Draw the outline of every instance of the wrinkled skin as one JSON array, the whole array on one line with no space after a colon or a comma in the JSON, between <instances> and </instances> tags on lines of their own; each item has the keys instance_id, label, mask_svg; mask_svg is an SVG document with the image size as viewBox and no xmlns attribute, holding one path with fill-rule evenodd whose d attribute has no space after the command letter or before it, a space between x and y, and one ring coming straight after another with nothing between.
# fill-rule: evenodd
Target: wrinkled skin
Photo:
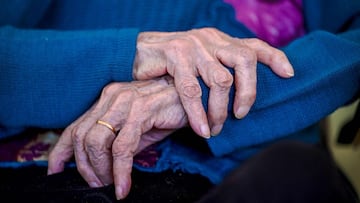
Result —
<instances>
[{"instance_id":1,"label":"wrinkled skin","mask_svg":"<svg viewBox=\"0 0 360 203\"><path fill-rule=\"evenodd\" d=\"M234 83L236 90L233 109L236 117L241 118L246 115L255 101L256 93L256 61L269 65L273 72L281 77L288 78L294 75L293 69L284 53L257 39L240 39L231 37L215 29L209 28L205 28L184 32L143 32L138 37L137 52L134 64L134 76L138 81L127 83L111 83L105 87L99 99L87 112L66 128L49 156L48 175L63 171L65 163L74 156L78 171L91 187L100 187L114 182L116 189L116 196L120 199L125 198L129 192L131 184L131 172L134 156L144 148L163 139L175 130L189 125L200 135L207 138L220 132L227 115L230 88ZM202 106L201 99L201 90L197 79L199 75L210 89L207 116ZM104 125L95 124L99 119L107 122L116 129L116 135ZM233 77L225 66L235 68ZM159 78L164 75L171 75Z\"/></svg>"},{"instance_id":2,"label":"wrinkled skin","mask_svg":"<svg viewBox=\"0 0 360 203\"><path fill-rule=\"evenodd\" d=\"M237 118L243 118L249 111L255 100L256 94L256 65L258 61L268 65L275 73L281 77L288 78L294 76L294 71L287 58L283 52L270 46L266 43L258 39L241 39L232 37L214 28L202 28L183 32L144 32L139 34L137 44L137 51L134 64L133 71L134 78L138 80L144 80L167 74L174 77L176 88L189 119L190 125L197 134L208 138L210 134L215 135L219 133L227 116L227 108L229 100L229 92L234 80L236 92L233 109L234 113ZM199 75L210 89L207 116L204 110L201 100L201 90L197 78ZM226 67L234 68L235 73L234 77L231 75Z\"/></svg>"},{"instance_id":3,"label":"wrinkled skin","mask_svg":"<svg viewBox=\"0 0 360 203\"><path fill-rule=\"evenodd\" d=\"M148 146L163 139L176 129L187 126L188 120L174 86L172 78L168 76L157 80L141 81L126 83L112 83L105 87L98 102L82 116L68 127L64 131L54 148L49 155L49 166L48 173L51 174L63 171L65 162L69 161L74 155L79 173L88 182L91 187L98 187L110 184L114 181L116 186L116 193L118 198L123 198L128 194L131 184L131 172L134 156L143 149ZM102 125L96 124L97 119L104 120L113 126L117 132L117 136L109 129Z\"/></svg>"}]
</instances>

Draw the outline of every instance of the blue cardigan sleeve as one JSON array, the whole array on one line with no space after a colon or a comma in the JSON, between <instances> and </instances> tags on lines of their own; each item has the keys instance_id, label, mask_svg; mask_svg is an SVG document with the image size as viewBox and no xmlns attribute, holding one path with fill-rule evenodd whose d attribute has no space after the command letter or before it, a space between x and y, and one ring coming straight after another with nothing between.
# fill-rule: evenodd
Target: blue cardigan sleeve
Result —
<instances>
[{"instance_id":1,"label":"blue cardigan sleeve","mask_svg":"<svg viewBox=\"0 0 360 203\"><path fill-rule=\"evenodd\" d=\"M103 86L112 81L128 81L132 79L131 72L136 46L136 38L139 31L172 31L187 30L195 27L218 24L227 27L232 27L232 31L241 32L244 28L228 17L232 15L231 8L220 0L210 1L194 1L190 0L168 1L145 1L139 0L119 1L115 0L104 2L100 0L95 1L49 0L0 0L0 129L0 138L14 134L28 127L55 128L61 128L65 127L83 113L95 100L100 93Z\"/></svg>"},{"instance_id":2,"label":"blue cardigan sleeve","mask_svg":"<svg viewBox=\"0 0 360 203\"><path fill-rule=\"evenodd\" d=\"M230 7L219 0L211 1L194 1L190 0L172 1L144 1L140 0L118 1L114 0L106 3L100 0L96 1L46 0L42 1L30 0L0 0L1 6L0 11L0 105L2 109L0 113L0 138L14 134L28 127L55 128L61 128L65 127L83 113L94 102L104 86L111 81L128 81L132 79L131 72L136 46L136 38L139 31L173 31L186 30L196 27L220 25L229 28L234 33L245 33L249 36L247 29L230 18L232 11ZM86 3L86 9L82 9Z\"/></svg>"},{"instance_id":3,"label":"blue cardigan sleeve","mask_svg":"<svg viewBox=\"0 0 360 203\"><path fill-rule=\"evenodd\" d=\"M289 58L295 69L295 77L291 79L281 79L270 73L269 69L263 65L258 65L258 75L257 96L256 101L249 114L243 120L238 120L233 116L229 116L225 123L223 130L219 135L208 140L209 145L215 155L220 156L242 148L257 144L268 142L285 136L300 130L313 124L331 113L338 108L346 104L356 98L360 90L360 30L354 30L346 33L337 35L322 31L316 31L296 41L283 49ZM207 88L204 87L205 92L204 97L207 97ZM231 102L234 95L231 94ZM232 103L228 106L232 108Z\"/></svg>"},{"instance_id":4,"label":"blue cardigan sleeve","mask_svg":"<svg viewBox=\"0 0 360 203\"><path fill-rule=\"evenodd\" d=\"M136 40L138 33L138 29L116 29L77 31L66 31L19 29L9 26L0 27L0 104L1 108L0 119L0 137L14 133L26 127L59 128L64 127L87 109L94 101L101 91L104 85L112 81L130 81L132 77L132 65L136 46Z\"/></svg>"}]
</instances>

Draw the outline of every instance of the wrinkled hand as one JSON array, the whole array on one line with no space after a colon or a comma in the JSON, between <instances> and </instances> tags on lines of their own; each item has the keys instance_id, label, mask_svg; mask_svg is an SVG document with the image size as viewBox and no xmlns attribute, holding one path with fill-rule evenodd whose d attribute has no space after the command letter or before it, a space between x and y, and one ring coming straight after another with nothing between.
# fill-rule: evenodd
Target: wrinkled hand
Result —
<instances>
[{"instance_id":1,"label":"wrinkled hand","mask_svg":"<svg viewBox=\"0 0 360 203\"><path fill-rule=\"evenodd\" d=\"M188 116L189 122L194 131L201 136L208 137L219 133L227 116L227 108L229 100L229 94L230 88L233 82L233 77L225 67L234 68L235 87L236 91L233 109L234 113L237 118L242 118L248 113L255 100L256 94L256 65L258 61L270 66L274 73L282 77L287 78L294 75L293 69L287 58L283 52L270 46L266 43L258 39L241 39L231 37L213 28L204 28L200 29L196 29L185 32L144 32L139 34L137 44L137 51L134 63L133 72L134 79L141 80L154 78L165 74L169 74L174 77L175 85L185 110ZM196 76L201 76L206 85L210 88L208 103L208 114L207 116L201 102L201 90Z\"/></svg>"},{"instance_id":2,"label":"wrinkled hand","mask_svg":"<svg viewBox=\"0 0 360 203\"><path fill-rule=\"evenodd\" d=\"M65 129L59 140L49 155L49 159L48 174L58 173L64 170L64 164L68 161L75 155L75 159L78 171L91 187L99 187L115 182L116 194L119 199L124 197L128 194L131 184L131 172L134 155L146 147L161 140L175 130L188 125L188 120L177 93L174 87L172 77L168 76L160 79L147 81L139 81L128 83L112 83L105 87L100 98L95 105L82 116ZM96 124L98 119L108 122L118 131L117 135L105 126Z\"/></svg>"}]
</instances>

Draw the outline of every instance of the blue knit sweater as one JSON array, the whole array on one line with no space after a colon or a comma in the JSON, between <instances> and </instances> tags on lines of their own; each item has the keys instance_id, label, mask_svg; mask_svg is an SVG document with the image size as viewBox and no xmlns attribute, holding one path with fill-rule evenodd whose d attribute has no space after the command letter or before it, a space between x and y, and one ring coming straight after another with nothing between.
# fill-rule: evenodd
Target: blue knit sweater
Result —
<instances>
[{"instance_id":1,"label":"blue knit sweater","mask_svg":"<svg viewBox=\"0 0 360 203\"><path fill-rule=\"evenodd\" d=\"M233 36L240 37L256 37L249 30L236 20L232 7L219 0L198 1L194 0L106 0L57 0L0 0L0 98L0 138L11 136L29 127L54 128L64 128L87 110L96 99L104 86L113 81L130 81L135 50L137 34L142 31L177 31L203 27L215 27ZM283 48L295 69L295 77L291 79L282 79L276 76L263 63L258 65L257 99L248 116L241 121L229 116L220 135L207 141L212 153L208 155L194 153L193 149L185 147L168 139L161 146L162 156L156 167L143 170L160 171L171 168L202 174L215 183L219 182L226 173L245 159L263 147L264 143L287 137L312 125L339 107L348 103L358 95L360 88L360 0L349 0L346 4L339 0L304 0L305 18L308 34ZM206 108L208 92L207 88L202 82L203 94L203 102ZM301 133L294 137L305 140L312 136ZM231 115L232 102L228 108Z\"/></svg>"}]
</instances>

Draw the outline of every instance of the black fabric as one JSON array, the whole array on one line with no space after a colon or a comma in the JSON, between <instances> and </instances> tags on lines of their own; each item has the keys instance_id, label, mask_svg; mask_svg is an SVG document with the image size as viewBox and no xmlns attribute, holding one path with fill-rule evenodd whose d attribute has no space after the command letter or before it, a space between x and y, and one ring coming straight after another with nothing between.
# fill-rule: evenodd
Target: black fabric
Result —
<instances>
[{"instance_id":1,"label":"black fabric","mask_svg":"<svg viewBox=\"0 0 360 203\"><path fill-rule=\"evenodd\" d=\"M232 203L238 202L245 203L282 203L286 202L297 203L329 203L333 202L340 203L358 203L357 195L346 178L338 169L327 150L322 145L312 145L294 141L281 141L265 149L251 158L227 177L219 186L213 186L206 178L196 175L168 171L161 173L148 173L139 171L135 169L132 174L133 183L130 194L126 199L118 202L148 203L157 202L185 203L189 202L207 203L211 202ZM54 203L63 202L67 203L74 202L116 202L113 185L100 188L89 188L75 168L67 168L63 173L46 176L46 167L26 167L17 169L7 168L0 168L0 188L1 202L50 202Z\"/></svg>"},{"instance_id":2,"label":"black fabric","mask_svg":"<svg viewBox=\"0 0 360 203\"><path fill-rule=\"evenodd\" d=\"M199 203L210 203L214 202L229 203L239 202L244 203L332 203L347 203L358 202L356 194L352 187L343 174L339 171L328 152L323 147L292 141L284 141L273 145L254 156L228 176L221 184L206 195Z\"/></svg>"},{"instance_id":3,"label":"black fabric","mask_svg":"<svg viewBox=\"0 0 360 203\"><path fill-rule=\"evenodd\" d=\"M110 185L105 187L97 188L89 188L86 183L77 172L75 168L68 168L62 173L46 176L46 168L32 167L17 169L0 169L0 184L1 202L43 202L60 203L81 202L88 203L92 202L96 203L117 202L114 191L114 186ZM186 174L179 172L168 171L161 173L151 173L141 172L134 169L133 174L133 184L129 196L124 200L118 201L123 203L165 202L182 203L193 202L197 200L211 188L212 184L205 178L197 175Z\"/></svg>"}]
</instances>

